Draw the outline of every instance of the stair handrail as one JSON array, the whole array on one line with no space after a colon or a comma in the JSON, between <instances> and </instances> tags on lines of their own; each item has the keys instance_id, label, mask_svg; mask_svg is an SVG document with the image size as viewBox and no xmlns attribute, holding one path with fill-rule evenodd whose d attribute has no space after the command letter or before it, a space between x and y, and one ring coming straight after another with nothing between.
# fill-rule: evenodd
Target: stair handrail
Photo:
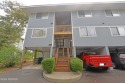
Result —
<instances>
[{"instance_id":1,"label":"stair handrail","mask_svg":"<svg viewBox=\"0 0 125 83\"><path fill-rule=\"evenodd\" d=\"M68 62L68 65L70 60L69 48L67 48L67 52Z\"/></svg>"},{"instance_id":2,"label":"stair handrail","mask_svg":"<svg viewBox=\"0 0 125 83\"><path fill-rule=\"evenodd\" d=\"M56 63L57 65L58 57L58 53L59 47L58 49L57 47L55 57Z\"/></svg>"}]
</instances>

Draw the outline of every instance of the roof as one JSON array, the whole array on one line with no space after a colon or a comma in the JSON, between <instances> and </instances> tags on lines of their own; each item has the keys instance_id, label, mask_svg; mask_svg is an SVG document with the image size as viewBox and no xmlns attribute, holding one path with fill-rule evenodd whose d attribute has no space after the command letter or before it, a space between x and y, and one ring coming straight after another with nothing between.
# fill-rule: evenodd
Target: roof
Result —
<instances>
[{"instance_id":1,"label":"roof","mask_svg":"<svg viewBox=\"0 0 125 83\"><path fill-rule=\"evenodd\" d=\"M87 3L74 3L60 4L55 4L51 5L53 4L39 5L25 6L22 7L23 10L29 14L31 13L44 12L55 12L59 11L57 12L62 11L69 11L84 10L98 10L113 9L125 9L125 2L121 1L122 2L93 2L89 3L91 2Z\"/></svg>"}]
</instances>

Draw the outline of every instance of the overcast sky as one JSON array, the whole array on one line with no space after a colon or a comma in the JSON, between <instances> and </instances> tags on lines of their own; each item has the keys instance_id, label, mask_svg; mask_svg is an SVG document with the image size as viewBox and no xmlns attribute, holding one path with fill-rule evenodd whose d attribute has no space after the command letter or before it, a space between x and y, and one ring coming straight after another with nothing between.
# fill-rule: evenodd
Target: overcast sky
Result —
<instances>
[{"instance_id":1,"label":"overcast sky","mask_svg":"<svg viewBox=\"0 0 125 83\"><path fill-rule=\"evenodd\" d=\"M53 4L66 3L73 3L86 2L105 2L118 1L125 1L125 0L10 0L13 1L17 1L24 4L25 5L34 5L47 4ZM2 0L0 0L0 1L4 1Z\"/></svg>"},{"instance_id":2,"label":"overcast sky","mask_svg":"<svg viewBox=\"0 0 125 83\"><path fill-rule=\"evenodd\" d=\"M67 3L79 3L83 2L81 3L88 2L106 2L119 1L125 1L125 0L9 0L12 1L16 1L22 3L22 4L27 6L30 5L36 5L49 4L54 4ZM0 10L0 15L4 15L4 12ZM4 1L5 0L0 0L0 2Z\"/></svg>"}]
</instances>

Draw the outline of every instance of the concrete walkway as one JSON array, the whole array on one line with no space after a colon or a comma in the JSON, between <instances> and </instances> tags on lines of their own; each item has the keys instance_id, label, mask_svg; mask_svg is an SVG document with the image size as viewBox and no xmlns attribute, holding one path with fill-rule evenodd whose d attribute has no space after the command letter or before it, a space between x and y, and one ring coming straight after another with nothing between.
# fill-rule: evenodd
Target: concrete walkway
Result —
<instances>
[{"instance_id":1,"label":"concrete walkway","mask_svg":"<svg viewBox=\"0 0 125 83\"><path fill-rule=\"evenodd\" d=\"M82 72L53 72L52 74L48 74L45 72L43 72L43 76L45 79L55 83L72 83L79 80L82 76Z\"/></svg>"}]
</instances>

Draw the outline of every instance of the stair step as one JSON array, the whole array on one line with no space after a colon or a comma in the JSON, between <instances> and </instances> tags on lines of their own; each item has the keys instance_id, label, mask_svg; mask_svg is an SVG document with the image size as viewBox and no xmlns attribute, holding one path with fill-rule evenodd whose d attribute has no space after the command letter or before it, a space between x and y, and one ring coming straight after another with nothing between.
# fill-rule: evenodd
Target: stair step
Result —
<instances>
[{"instance_id":1,"label":"stair step","mask_svg":"<svg viewBox=\"0 0 125 83\"><path fill-rule=\"evenodd\" d=\"M68 64L68 61L58 61L57 64Z\"/></svg>"},{"instance_id":2,"label":"stair step","mask_svg":"<svg viewBox=\"0 0 125 83\"><path fill-rule=\"evenodd\" d=\"M68 65L68 62L57 62L56 66L57 65Z\"/></svg>"},{"instance_id":3,"label":"stair step","mask_svg":"<svg viewBox=\"0 0 125 83\"><path fill-rule=\"evenodd\" d=\"M58 58L58 60L68 60L68 58Z\"/></svg>"},{"instance_id":4,"label":"stair step","mask_svg":"<svg viewBox=\"0 0 125 83\"><path fill-rule=\"evenodd\" d=\"M70 72L70 70L60 70L56 69L56 72Z\"/></svg>"},{"instance_id":5,"label":"stair step","mask_svg":"<svg viewBox=\"0 0 125 83\"><path fill-rule=\"evenodd\" d=\"M57 62L67 62L69 60L57 60Z\"/></svg>"},{"instance_id":6,"label":"stair step","mask_svg":"<svg viewBox=\"0 0 125 83\"><path fill-rule=\"evenodd\" d=\"M63 66L65 67L55 67L58 69L69 69L69 67L65 66L67 67Z\"/></svg>"},{"instance_id":7,"label":"stair step","mask_svg":"<svg viewBox=\"0 0 125 83\"><path fill-rule=\"evenodd\" d=\"M60 57L57 59L69 59L66 57Z\"/></svg>"},{"instance_id":8,"label":"stair step","mask_svg":"<svg viewBox=\"0 0 125 83\"><path fill-rule=\"evenodd\" d=\"M69 65L67 64L57 64L56 67L69 67Z\"/></svg>"},{"instance_id":9,"label":"stair step","mask_svg":"<svg viewBox=\"0 0 125 83\"><path fill-rule=\"evenodd\" d=\"M69 71L70 71L69 67L56 67L55 70L58 71L64 72Z\"/></svg>"}]
</instances>

